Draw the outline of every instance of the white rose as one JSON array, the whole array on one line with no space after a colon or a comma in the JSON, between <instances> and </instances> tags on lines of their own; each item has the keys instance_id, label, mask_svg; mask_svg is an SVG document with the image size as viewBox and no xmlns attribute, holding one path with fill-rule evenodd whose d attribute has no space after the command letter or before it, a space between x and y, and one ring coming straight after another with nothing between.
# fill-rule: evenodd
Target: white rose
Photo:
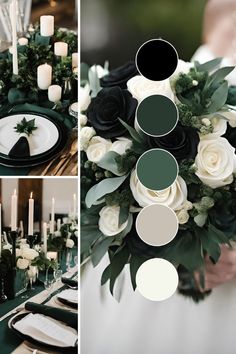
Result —
<instances>
[{"instance_id":1,"label":"white rose","mask_svg":"<svg viewBox=\"0 0 236 354\"><path fill-rule=\"evenodd\" d=\"M115 152L121 155L125 154L126 150L128 150L132 145L132 141L130 139L122 137L118 138L117 139L114 143L113 141L113 143L110 150Z\"/></svg>"},{"instance_id":2,"label":"white rose","mask_svg":"<svg viewBox=\"0 0 236 354\"><path fill-rule=\"evenodd\" d=\"M17 260L17 268L18 268L23 270L28 268L29 264L29 260L20 258Z\"/></svg>"},{"instance_id":3,"label":"white rose","mask_svg":"<svg viewBox=\"0 0 236 354\"><path fill-rule=\"evenodd\" d=\"M229 121L229 125L234 128L236 127L236 111L234 110L228 110L230 111L222 112L220 113ZM236 107L232 106L232 108L236 109Z\"/></svg>"},{"instance_id":4,"label":"white rose","mask_svg":"<svg viewBox=\"0 0 236 354\"><path fill-rule=\"evenodd\" d=\"M22 238L20 241L20 244L27 244L27 239Z\"/></svg>"},{"instance_id":5,"label":"white rose","mask_svg":"<svg viewBox=\"0 0 236 354\"><path fill-rule=\"evenodd\" d=\"M86 125L87 123L87 118L84 114L80 114L79 116L80 126L82 127Z\"/></svg>"},{"instance_id":6,"label":"white rose","mask_svg":"<svg viewBox=\"0 0 236 354\"><path fill-rule=\"evenodd\" d=\"M176 213L178 220L179 224L183 224L187 223L189 219L189 215L186 209L183 209L176 212Z\"/></svg>"},{"instance_id":7,"label":"white rose","mask_svg":"<svg viewBox=\"0 0 236 354\"><path fill-rule=\"evenodd\" d=\"M101 209L101 210L99 214L100 215L99 224L99 228L102 233L107 236L113 236L118 234L123 231L126 227L128 223L128 220L124 223L119 226L119 219L120 207L118 206L106 206Z\"/></svg>"},{"instance_id":8,"label":"white rose","mask_svg":"<svg viewBox=\"0 0 236 354\"><path fill-rule=\"evenodd\" d=\"M100 161L105 154L109 151L112 145L112 144L111 140L108 140L98 136L95 136L90 140L89 145L86 152L87 154L88 160L89 160L96 163Z\"/></svg>"},{"instance_id":9,"label":"white rose","mask_svg":"<svg viewBox=\"0 0 236 354\"><path fill-rule=\"evenodd\" d=\"M68 238L66 241L66 247L69 248L73 248L74 244L74 241Z\"/></svg>"},{"instance_id":10,"label":"white rose","mask_svg":"<svg viewBox=\"0 0 236 354\"><path fill-rule=\"evenodd\" d=\"M193 66L193 63L183 61L183 60L180 59L179 58L177 67L175 71L170 78L171 83L175 82L178 77L181 73L185 74L189 74L188 73Z\"/></svg>"},{"instance_id":11,"label":"white rose","mask_svg":"<svg viewBox=\"0 0 236 354\"><path fill-rule=\"evenodd\" d=\"M224 186L228 184L232 183L233 177L233 173L235 170L236 163L236 159L235 150L225 138L220 137L217 139L200 139L198 147L198 153L195 160L195 165L197 169L196 174L204 184L208 185L212 188L216 188Z\"/></svg>"},{"instance_id":12,"label":"white rose","mask_svg":"<svg viewBox=\"0 0 236 354\"><path fill-rule=\"evenodd\" d=\"M89 141L90 141L92 137L96 135L94 128L90 127L83 127L80 132L80 149L86 151L87 147L88 149Z\"/></svg>"},{"instance_id":13,"label":"white rose","mask_svg":"<svg viewBox=\"0 0 236 354\"><path fill-rule=\"evenodd\" d=\"M77 238L78 236L78 231L75 231L74 234Z\"/></svg>"},{"instance_id":14,"label":"white rose","mask_svg":"<svg viewBox=\"0 0 236 354\"><path fill-rule=\"evenodd\" d=\"M55 234L54 232L55 237L60 237L61 236L61 232L57 230L56 232L55 230Z\"/></svg>"},{"instance_id":15,"label":"white rose","mask_svg":"<svg viewBox=\"0 0 236 354\"><path fill-rule=\"evenodd\" d=\"M174 99L174 95L171 89L170 83L169 79L168 79L161 81L151 81L140 75L138 75L128 80L127 85L128 90L129 90L133 97L137 99L140 102L145 98L152 95L159 94L163 95L173 100Z\"/></svg>"},{"instance_id":16,"label":"white rose","mask_svg":"<svg viewBox=\"0 0 236 354\"><path fill-rule=\"evenodd\" d=\"M16 257L18 257L22 256L22 250L18 248L16 248Z\"/></svg>"},{"instance_id":17,"label":"white rose","mask_svg":"<svg viewBox=\"0 0 236 354\"><path fill-rule=\"evenodd\" d=\"M24 243L20 245L21 250L22 249L25 248L30 248L30 245L26 243L25 245Z\"/></svg>"},{"instance_id":18,"label":"white rose","mask_svg":"<svg viewBox=\"0 0 236 354\"><path fill-rule=\"evenodd\" d=\"M156 203L165 205L173 209L173 210L177 210L181 209L183 204L187 201L187 187L185 182L182 177L178 176L175 182L171 186L166 189L159 191L154 191L148 189L140 183L137 177L136 170L133 170L131 174L130 183L130 187L133 195L135 199L141 207L144 207Z\"/></svg>"},{"instance_id":19,"label":"white rose","mask_svg":"<svg viewBox=\"0 0 236 354\"><path fill-rule=\"evenodd\" d=\"M23 248L22 251L22 256L28 260L34 260L37 256L38 258L39 254L36 250L28 248Z\"/></svg>"},{"instance_id":20,"label":"white rose","mask_svg":"<svg viewBox=\"0 0 236 354\"><path fill-rule=\"evenodd\" d=\"M217 117L214 117L210 118L210 122L213 126L213 132L208 134L202 134L201 137L203 139L215 139L225 134L227 127L227 121L221 118L216 116ZM205 119L207 119L208 118L203 118L202 121Z\"/></svg>"},{"instance_id":21,"label":"white rose","mask_svg":"<svg viewBox=\"0 0 236 354\"><path fill-rule=\"evenodd\" d=\"M11 250L12 249L12 245L8 243L9 244L4 245L3 248L5 250Z\"/></svg>"},{"instance_id":22,"label":"white rose","mask_svg":"<svg viewBox=\"0 0 236 354\"><path fill-rule=\"evenodd\" d=\"M96 72L98 76L99 80L100 79L109 73L109 71L101 66L102 65L93 65L90 69L92 72Z\"/></svg>"},{"instance_id":23,"label":"white rose","mask_svg":"<svg viewBox=\"0 0 236 354\"><path fill-rule=\"evenodd\" d=\"M80 110L81 112L86 111L91 101L90 92L90 88L88 84L87 83L84 87L80 87L79 90L79 94Z\"/></svg>"}]
</instances>

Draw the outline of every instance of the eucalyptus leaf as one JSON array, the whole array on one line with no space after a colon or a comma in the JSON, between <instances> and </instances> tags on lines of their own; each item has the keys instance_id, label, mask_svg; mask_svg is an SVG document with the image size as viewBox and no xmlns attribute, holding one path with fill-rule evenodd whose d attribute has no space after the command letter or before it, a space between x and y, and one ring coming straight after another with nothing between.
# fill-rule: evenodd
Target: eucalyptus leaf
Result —
<instances>
[{"instance_id":1,"label":"eucalyptus leaf","mask_svg":"<svg viewBox=\"0 0 236 354\"><path fill-rule=\"evenodd\" d=\"M146 258L142 258L135 255L131 255L130 262L130 274L132 286L134 291L135 291L136 287L136 274L138 270L142 263L144 263L145 259Z\"/></svg>"},{"instance_id":2,"label":"eucalyptus leaf","mask_svg":"<svg viewBox=\"0 0 236 354\"><path fill-rule=\"evenodd\" d=\"M129 175L125 175L125 176L111 178L107 178L103 180L97 184L92 187L88 192L85 199L85 203L89 209L96 201L100 199L105 195L111 193L116 190L120 187L127 177Z\"/></svg>"},{"instance_id":3,"label":"eucalyptus leaf","mask_svg":"<svg viewBox=\"0 0 236 354\"><path fill-rule=\"evenodd\" d=\"M111 260L110 269L110 291L113 296L113 294L114 286L117 278L125 266L128 261L130 254L129 250L127 247L123 247L119 253L114 256Z\"/></svg>"},{"instance_id":4,"label":"eucalyptus leaf","mask_svg":"<svg viewBox=\"0 0 236 354\"><path fill-rule=\"evenodd\" d=\"M198 231L198 236L200 237L202 245L204 252L205 250L210 257L211 257L215 264L217 262L220 256L221 252L220 247L218 242L215 242L215 240L211 238L211 233L209 233L206 229L202 228L199 228Z\"/></svg>"},{"instance_id":5,"label":"eucalyptus leaf","mask_svg":"<svg viewBox=\"0 0 236 354\"><path fill-rule=\"evenodd\" d=\"M100 167L104 169L109 171L118 176L124 175L125 172L122 173L119 171L119 167L117 161L120 157L120 155L114 151L110 151L105 154L105 156L96 164Z\"/></svg>"},{"instance_id":6,"label":"eucalyptus leaf","mask_svg":"<svg viewBox=\"0 0 236 354\"><path fill-rule=\"evenodd\" d=\"M223 107L226 102L228 94L228 84L225 80L225 82L221 84L211 97L211 103L208 105L207 110L208 113L213 113L218 111Z\"/></svg>"},{"instance_id":7,"label":"eucalyptus leaf","mask_svg":"<svg viewBox=\"0 0 236 354\"><path fill-rule=\"evenodd\" d=\"M111 264L109 264L105 269L102 274L101 281L101 285L103 285L109 280L111 272Z\"/></svg>"},{"instance_id":8,"label":"eucalyptus leaf","mask_svg":"<svg viewBox=\"0 0 236 354\"><path fill-rule=\"evenodd\" d=\"M212 83L217 84L221 83L225 78L228 74L234 70L234 67L232 66L228 66L230 67L225 67L221 68L216 71L211 75L208 78L206 84L206 86L210 86Z\"/></svg>"},{"instance_id":9,"label":"eucalyptus leaf","mask_svg":"<svg viewBox=\"0 0 236 354\"><path fill-rule=\"evenodd\" d=\"M103 235L101 231L99 230L98 225L85 225L87 226L82 226L81 231L81 236L82 234L81 241L81 253L85 253L89 251L93 244Z\"/></svg>"},{"instance_id":10,"label":"eucalyptus leaf","mask_svg":"<svg viewBox=\"0 0 236 354\"><path fill-rule=\"evenodd\" d=\"M142 136L132 127L130 126L125 122L121 119L119 118L120 123L127 129L130 135L134 140L140 144L143 144L144 140Z\"/></svg>"},{"instance_id":11,"label":"eucalyptus leaf","mask_svg":"<svg viewBox=\"0 0 236 354\"><path fill-rule=\"evenodd\" d=\"M96 267L99 263L108 250L109 247L112 243L114 239L114 237L106 237L100 242L96 244L93 248L93 252L91 258L93 266Z\"/></svg>"},{"instance_id":12,"label":"eucalyptus leaf","mask_svg":"<svg viewBox=\"0 0 236 354\"><path fill-rule=\"evenodd\" d=\"M200 64L197 62L195 62L195 66L197 70L197 71L206 72L204 71L210 72L219 67L220 63L221 63L223 58L216 58L214 59L202 64Z\"/></svg>"},{"instance_id":13,"label":"eucalyptus leaf","mask_svg":"<svg viewBox=\"0 0 236 354\"><path fill-rule=\"evenodd\" d=\"M129 216L129 211L130 207L129 205L125 206L120 205L122 206L120 206L119 221L119 226L126 222Z\"/></svg>"}]
</instances>

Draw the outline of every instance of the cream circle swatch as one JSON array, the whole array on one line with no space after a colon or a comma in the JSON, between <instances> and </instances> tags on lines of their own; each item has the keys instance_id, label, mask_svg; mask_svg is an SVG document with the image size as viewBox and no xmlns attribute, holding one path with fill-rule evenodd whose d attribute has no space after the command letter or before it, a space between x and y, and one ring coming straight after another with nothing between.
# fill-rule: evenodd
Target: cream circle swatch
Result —
<instances>
[{"instance_id":1,"label":"cream circle swatch","mask_svg":"<svg viewBox=\"0 0 236 354\"><path fill-rule=\"evenodd\" d=\"M178 219L175 212L170 208L164 205L160 204L152 204L143 208L138 215L136 221L136 230L139 236L143 241L149 245L154 246L162 246L168 244L176 235L178 231Z\"/></svg>"},{"instance_id":2,"label":"cream circle swatch","mask_svg":"<svg viewBox=\"0 0 236 354\"><path fill-rule=\"evenodd\" d=\"M136 275L136 279L137 289L142 296L150 300L155 301L162 301L167 299L172 296L175 292L177 288L178 284L178 274L176 269L169 261L159 258L154 258L144 262L137 271Z\"/></svg>"}]
</instances>

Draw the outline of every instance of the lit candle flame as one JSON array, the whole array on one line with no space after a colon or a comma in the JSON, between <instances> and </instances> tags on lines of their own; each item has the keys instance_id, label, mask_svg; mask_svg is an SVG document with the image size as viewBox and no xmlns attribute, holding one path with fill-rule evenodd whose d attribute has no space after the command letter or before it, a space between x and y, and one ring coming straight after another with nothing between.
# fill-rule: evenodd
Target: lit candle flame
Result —
<instances>
[{"instance_id":1,"label":"lit candle flame","mask_svg":"<svg viewBox=\"0 0 236 354\"><path fill-rule=\"evenodd\" d=\"M14 193L12 194L16 195L16 189L14 189Z\"/></svg>"},{"instance_id":2,"label":"lit candle flame","mask_svg":"<svg viewBox=\"0 0 236 354\"><path fill-rule=\"evenodd\" d=\"M33 192L31 192L30 195L30 199L34 198L33 197Z\"/></svg>"}]
</instances>

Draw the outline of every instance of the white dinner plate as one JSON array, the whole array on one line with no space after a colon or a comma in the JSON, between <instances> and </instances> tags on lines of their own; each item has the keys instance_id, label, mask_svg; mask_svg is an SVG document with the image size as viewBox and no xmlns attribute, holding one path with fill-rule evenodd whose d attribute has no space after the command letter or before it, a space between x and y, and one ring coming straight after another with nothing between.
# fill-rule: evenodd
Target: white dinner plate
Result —
<instances>
[{"instance_id":1,"label":"white dinner plate","mask_svg":"<svg viewBox=\"0 0 236 354\"><path fill-rule=\"evenodd\" d=\"M59 132L57 126L52 122L46 118L42 116L35 114L31 114L28 113L24 114L18 114L7 116L1 119L0 120L0 153L3 154L8 155L10 150L15 144L18 140L20 135L16 132L14 128L17 124L21 122L24 117L27 121L35 119L35 126L38 128L30 136L28 139L30 148L30 156L34 156L45 152L52 148L57 142L59 137Z\"/></svg>"}]
</instances>

